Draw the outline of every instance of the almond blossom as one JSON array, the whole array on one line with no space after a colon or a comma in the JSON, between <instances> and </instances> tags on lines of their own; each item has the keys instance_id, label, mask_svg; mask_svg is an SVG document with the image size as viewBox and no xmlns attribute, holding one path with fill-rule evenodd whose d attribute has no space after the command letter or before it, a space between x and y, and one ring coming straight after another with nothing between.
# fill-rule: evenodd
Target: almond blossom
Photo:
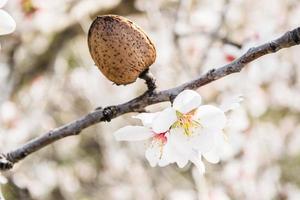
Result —
<instances>
[{"instance_id":1,"label":"almond blossom","mask_svg":"<svg viewBox=\"0 0 300 200\"><path fill-rule=\"evenodd\" d=\"M162 129L158 130L152 127L152 122L154 118L159 114L157 113L143 113L133 117L141 120L144 126L126 126L118 130L114 134L116 140L121 141L135 141L151 139L151 143L147 149L145 155L149 162L151 166L155 167L158 163L161 166L168 165L167 156L164 152L165 145L167 144L167 136L169 133L169 128L171 127L166 127L166 129Z\"/></svg>"},{"instance_id":2,"label":"almond blossom","mask_svg":"<svg viewBox=\"0 0 300 200\"><path fill-rule=\"evenodd\" d=\"M181 168L187 165L189 161L196 165L200 172L204 174L205 168L201 160L202 156L208 161L212 163L217 163L219 160L218 151L218 147L224 140L224 136L222 130L225 127L226 119L224 112L220 109L214 106L208 105L201 105L201 96L196 92L192 90L184 90L175 98L172 106L167 108L160 112L154 113L142 113L135 117L141 120L144 126L127 126L118 130L115 134L116 139L129 141L138 140L143 140L151 138L151 144L146 151L145 155L151 166L164 166L174 162Z\"/></svg>"},{"instance_id":3,"label":"almond blossom","mask_svg":"<svg viewBox=\"0 0 300 200\"><path fill-rule=\"evenodd\" d=\"M0 0L0 35L4 35L12 33L15 29L16 27L16 23L12 17L5 11L1 9L7 2L7 0Z\"/></svg>"}]
</instances>

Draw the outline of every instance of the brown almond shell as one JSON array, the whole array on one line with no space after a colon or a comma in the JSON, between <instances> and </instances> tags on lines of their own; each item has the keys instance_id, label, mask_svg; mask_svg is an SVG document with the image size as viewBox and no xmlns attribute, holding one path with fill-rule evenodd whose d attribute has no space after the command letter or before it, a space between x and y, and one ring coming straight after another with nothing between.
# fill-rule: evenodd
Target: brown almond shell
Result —
<instances>
[{"instance_id":1,"label":"brown almond shell","mask_svg":"<svg viewBox=\"0 0 300 200\"><path fill-rule=\"evenodd\" d=\"M93 22L89 30L88 39L88 44L90 53L95 63L102 73L111 81L119 85L124 84L124 85L135 82L139 75L153 64L156 58L156 50L154 45L142 29L129 20L123 17L115 15L105 15L103 16L98 16Z\"/></svg>"}]
</instances>

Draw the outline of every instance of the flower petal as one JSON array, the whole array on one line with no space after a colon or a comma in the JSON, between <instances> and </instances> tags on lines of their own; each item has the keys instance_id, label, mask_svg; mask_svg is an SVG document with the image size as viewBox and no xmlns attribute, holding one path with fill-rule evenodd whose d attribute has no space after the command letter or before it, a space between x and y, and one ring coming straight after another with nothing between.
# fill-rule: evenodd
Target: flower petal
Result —
<instances>
[{"instance_id":1,"label":"flower petal","mask_svg":"<svg viewBox=\"0 0 300 200\"><path fill-rule=\"evenodd\" d=\"M187 159L182 156L178 156L176 159L176 163L179 168L182 168L186 166L188 162L188 159Z\"/></svg>"},{"instance_id":2,"label":"flower petal","mask_svg":"<svg viewBox=\"0 0 300 200\"><path fill-rule=\"evenodd\" d=\"M163 154L161 158L158 162L158 164L160 167L164 167L170 164L171 163L170 160L169 155L165 152L167 151L163 150ZM169 156L164 156L167 155Z\"/></svg>"},{"instance_id":3,"label":"flower petal","mask_svg":"<svg viewBox=\"0 0 300 200\"><path fill-rule=\"evenodd\" d=\"M159 113L155 119L153 121L152 130L156 133L162 133L168 131L171 126L177 121L176 111L172 108L166 108L166 109Z\"/></svg>"},{"instance_id":4,"label":"flower petal","mask_svg":"<svg viewBox=\"0 0 300 200\"><path fill-rule=\"evenodd\" d=\"M152 167L155 167L159 161L161 156L161 148L157 145L152 145L148 148L147 149L145 153L145 156L149 163Z\"/></svg>"},{"instance_id":5,"label":"flower petal","mask_svg":"<svg viewBox=\"0 0 300 200\"><path fill-rule=\"evenodd\" d=\"M216 150L216 148L215 148L210 151L206 152L202 154L205 159L209 162L215 164L219 162L220 160L220 158Z\"/></svg>"},{"instance_id":6,"label":"flower petal","mask_svg":"<svg viewBox=\"0 0 300 200\"><path fill-rule=\"evenodd\" d=\"M149 128L141 126L126 126L114 132L114 136L116 140L121 141L132 141L145 140L152 137L154 134Z\"/></svg>"},{"instance_id":7,"label":"flower petal","mask_svg":"<svg viewBox=\"0 0 300 200\"><path fill-rule=\"evenodd\" d=\"M6 4L8 0L0 0L0 8L1 8Z\"/></svg>"},{"instance_id":8,"label":"flower petal","mask_svg":"<svg viewBox=\"0 0 300 200\"><path fill-rule=\"evenodd\" d=\"M205 173L205 166L203 162L202 163L201 155L197 156L196 155L194 156L190 159L192 163L196 166L198 170L201 175Z\"/></svg>"},{"instance_id":9,"label":"flower petal","mask_svg":"<svg viewBox=\"0 0 300 200\"><path fill-rule=\"evenodd\" d=\"M155 118L160 113L158 112L154 113L142 113L132 117L138 119L140 119L141 120L143 125L147 127L151 127L152 125L152 123Z\"/></svg>"},{"instance_id":10,"label":"flower petal","mask_svg":"<svg viewBox=\"0 0 300 200\"><path fill-rule=\"evenodd\" d=\"M173 106L174 109L184 114L185 114L197 108L201 105L201 96L196 92L192 90L184 90L174 99Z\"/></svg>"},{"instance_id":11,"label":"flower petal","mask_svg":"<svg viewBox=\"0 0 300 200\"><path fill-rule=\"evenodd\" d=\"M16 22L14 20L8 13L3 10L0 9L0 35L3 35L11 33L15 30L16 26Z\"/></svg>"},{"instance_id":12,"label":"flower petal","mask_svg":"<svg viewBox=\"0 0 300 200\"><path fill-rule=\"evenodd\" d=\"M220 131L215 130L198 128L195 132L196 133L195 135L190 137L189 140L190 140L190 144L192 147L193 148L201 152L202 153L210 151L215 145L216 141L216 135L221 133L218 132Z\"/></svg>"},{"instance_id":13,"label":"flower petal","mask_svg":"<svg viewBox=\"0 0 300 200\"><path fill-rule=\"evenodd\" d=\"M225 127L226 121L226 117L223 111L220 109L214 106L208 105L203 105L205 106L200 106L197 110L195 116L196 120L199 120L201 125L203 128L216 129L222 129Z\"/></svg>"},{"instance_id":14,"label":"flower petal","mask_svg":"<svg viewBox=\"0 0 300 200\"><path fill-rule=\"evenodd\" d=\"M183 134L182 130L177 128L178 129L171 129L171 131L168 137L168 142L166 146L167 147L168 145L169 149L165 148L168 150L168 154L170 158L170 162L176 162L178 166L178 167L183 168L188 162L190 157L193 152L191 146L186 138Z\"/></svg>"},{"instance_id":15,"label":"flower petal","mask_svg":"<svg viewBox=\"0 0 300 200\"><path fill-rule=\"evenodd\" d=\"M234 97L229 99L224 100L224 102L220 105L220 109L224 111L225 113L236 109L239 107L240 107L241 103L244 99L245 98L241 95L238 95Z\"/></svg>"}]
</instances>

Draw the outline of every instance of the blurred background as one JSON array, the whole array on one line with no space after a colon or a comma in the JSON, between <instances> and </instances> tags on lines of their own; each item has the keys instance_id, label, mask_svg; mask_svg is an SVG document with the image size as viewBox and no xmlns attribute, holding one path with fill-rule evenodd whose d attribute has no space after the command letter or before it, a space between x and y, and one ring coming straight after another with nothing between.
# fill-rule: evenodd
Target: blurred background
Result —
<instances>
[{"instance_id":1,"label":"blurred background","mask_svg":"<svg viewBox=\"0 0 300 200\"><path fill-rule=\"evenodd\" d=\"M10 13L17 22L17 29L13 34L0 37L1 46L0 57L0 152L6 152L47 131L76 119L99 106L118 104L129 100L147 90L142 80L127 86L116 86L106 79L95 66L89 54L87 43L87 31L95 16L105 14L116 14L126 16L144 29L155 43L158 56L151 70L156 78L159 89L171 88L194 78L212 68L221 66L235 59L251 47L271 40L294 28L299 27L300 5L298 0L222 0L216 1L204 0L28 0L10 0L4 9ZM239 108L230 113L226 133L232 147L223 152L222 160L219 164L213 165L206 163L207 173L202 178L191 165L181 169L174 165L162 168L151 168L144 156L144 150L148 145L143 142L116 142L111 134L116 130L128 124L140 123L130 117L135 113L121 116L108 123L102 123L84 130L79 136L66 138L35 153L16 165L13 170L0 175L1 189L6 199L78 200L90 200L109 199L116 200L147 199L183 200L206 199L214 200L245 199L267 200L272 199L300 199L300 83L299 46L263 57L247 66L241 73L228 76L203 87L198 90L206 103L221 105L238 95L243 95L244 100ZM163 108L167 102L149 107L151 111Z\"/></svg>"}]
</instances>

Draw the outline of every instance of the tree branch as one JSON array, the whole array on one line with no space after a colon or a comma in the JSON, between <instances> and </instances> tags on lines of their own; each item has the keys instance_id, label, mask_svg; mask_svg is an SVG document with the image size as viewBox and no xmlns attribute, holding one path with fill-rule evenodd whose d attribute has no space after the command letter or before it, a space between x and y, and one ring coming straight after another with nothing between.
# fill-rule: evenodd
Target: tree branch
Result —
<instances>
[{"instance_id":1,"label":"tree branch","mask_svg":"<svg viewBox=\"0 0 300 200\"><path fill-rule=\"evenodd\" d=\"M259 46L251 48L239 58L224 66L216 69L213 69L202 75L198 78L189 82L183 84L177 87L162 91L157 92L149 90L143 94L125 103L113 106L109 106L105 108L98 109L72 122L48 132L32 140L20 147L1 156L0 159L0 170L6 170L12 168L15 163L23 159L34 152L56 141L68 136L77 135L84 129L97 123L104 121L110 121L110 120L126 113L134 112L138 112L142 110L147 106L157 103L172 100L182 91L186 89L195 89L233 73L240 72L245 66L247 64L257 59L262 56L272 53L274 53L281 49L299 45L300 41L300 27L286 33L277 39Z\"/></svg>"}]
</instances>

